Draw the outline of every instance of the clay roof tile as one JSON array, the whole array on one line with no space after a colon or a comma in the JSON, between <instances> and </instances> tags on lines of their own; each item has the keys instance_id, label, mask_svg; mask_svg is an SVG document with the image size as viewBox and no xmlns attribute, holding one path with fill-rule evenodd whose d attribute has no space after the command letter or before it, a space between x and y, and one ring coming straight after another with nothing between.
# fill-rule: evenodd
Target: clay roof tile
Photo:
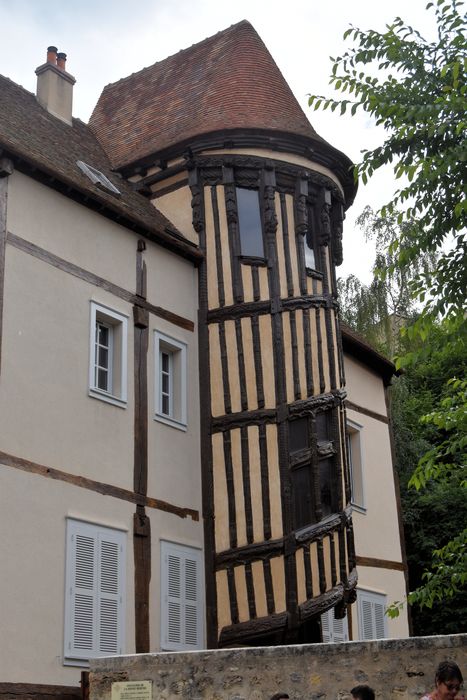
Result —
<instances>
[{"instance_id":1,"label":"clay roof tile","mask_svg":"<svg viewBox=\"0 0 467 700\"><path fill-rule=\"evenodd\" d=\"M244 20L223 31L117 82L105 87L90 119L90 125L109 156L114 167L123 167L174 144L200 135L227 129L257 129L283 132L320 140L307 118L262 40L249 22Z\"/></svg>"}]
</instances>

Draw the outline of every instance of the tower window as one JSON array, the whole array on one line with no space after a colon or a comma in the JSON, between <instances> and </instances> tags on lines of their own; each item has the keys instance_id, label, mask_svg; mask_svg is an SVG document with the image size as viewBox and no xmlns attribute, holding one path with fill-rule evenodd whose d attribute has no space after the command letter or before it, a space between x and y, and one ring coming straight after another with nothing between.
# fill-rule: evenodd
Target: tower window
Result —
<instances>
[{"instance_id":1,"label":"tower window","mask_svg":"<svg viewBox=\"0 0 467 700\"><path fill-rule=\"evenodd\" d=\"M257 190L252 190L237 187L236 191L241 254L243 256L264 258L264 248L260 210L259 194Z\"/></svg>"}]
</instances>

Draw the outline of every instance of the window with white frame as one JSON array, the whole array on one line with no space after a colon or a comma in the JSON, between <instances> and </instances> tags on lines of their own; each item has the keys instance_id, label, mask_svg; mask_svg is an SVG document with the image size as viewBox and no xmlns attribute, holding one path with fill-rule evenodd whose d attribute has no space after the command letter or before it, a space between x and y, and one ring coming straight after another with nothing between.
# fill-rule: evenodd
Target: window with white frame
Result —
<instances>
[{"instance_id":1,"label":"window with white frame","mask_svg":"<svg viewBox=\"0 0 467 700\"><path fill-rule=\"evenodd\" d=\"M351 484L351 502L354 509L360 512L366 512L364 488L364 471L361 436L362 426L350 420L347 420L346 442Z\"/></svg>"},{"instance_id":2,"label":"window with white frame","mask_svg":"<svg viewBox=\"0 0 467 700\"><path fill-rule=\"evenodd\" d=\"M155 419L166 423L183 430L187 428L187 349L186 344L170 337L156 330L155 339Z\"/></svg>"},{"instance_id":3,"label":"window with white frame","mask_svg":"<svg viewBox=\"0 0 467 700\"><path fill-rule=\"evenodd\" d=\"M334 609L330 609L321 615L321 623L322 639L323 643L334 643L345 642L349 640L348 629L348 622L347 617L340 619L336 619Z\"/></svg>"},{"instance_id":4,"label":"window with white frame","mask_svg":"<svg viewBox=\"0 0 467 700\"><path fill-rule=\"evenodd\" d=\"M359 637L362 640L381 639L387 637L387 621L385 613L386 607L386 596L383 594L372 592L365 590L357 589L358 613Z\"/></svg>"},{"instance_id":5,"label":"window with white frame","mask_svg":"<svg viewBox=\"0 0 467 700\"><path fill-rule=\"evenodd\" d=\"M126 547L126 532L69 518L67 522L66 545L66 580L65 613L64 656L65 663L85 666L89 658L122 654L124 650L124 618Z\"/></svg>"},{"instance_id":6,"label":"window with white frame","mask_svg":"<svg viewBox=\"0 0 467 700\"><path fill-rule=\"evenodd\" d=\"M161 646L163 650L183 650L203 648L203 621L204 617L202 569L202 554L201 550L161 540Z\"/></svg>"},{"instance_id":7,"label":"window with white frame","mask_svg":"<svg viewBox=\"0 0 467 700\"><path fill-rule=\"evenodd\" d=\"M126 316L99 304L91 301L90 343L89 395L116 405L125 406L127 399L127 338L128 320Z\"/></svg>"}]
</instances>

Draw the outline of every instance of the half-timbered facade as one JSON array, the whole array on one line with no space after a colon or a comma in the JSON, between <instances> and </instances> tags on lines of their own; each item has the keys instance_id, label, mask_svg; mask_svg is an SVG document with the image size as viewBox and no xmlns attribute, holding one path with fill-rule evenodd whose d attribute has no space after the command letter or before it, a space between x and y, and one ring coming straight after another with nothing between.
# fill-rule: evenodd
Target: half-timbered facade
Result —
<instances>
[{"instance_id":1,"label":"half-timbered facade","mask_svg":"<svg viewBox=\"0 0 467 700\"><path fill-rule=\"evenodd\" d=\"M203 256L199 274L199 333L202 467L203 473L208 630L209 645L253 644L319 640L319 614L333 606L343 617L347 603L353 600L356 576L348 471L345 456L344 382L340 334L338 329L335 268L342 260L342 221L355 192L348 159L315 134L261 40L248 22L244 22L104 90L89 123L114 162L157 207L180 226L191 215L191 226ZM163 100L165 113L161 123L141 123L140 104L148 116ZM176 113L177 95L183 93L188 107L196 101L196 109L181 116ZM220 130L219 105L230 114ZM194 79L201 64L206 73L201 82ZM130 138L122 145L122 129Z\"/></svg>"},{"instance_id":2,"label":"half-timbered facade","mask_svg":"<svg viewBox=\"0 0 467 700\"><path fill-rule=\"evenodd\" d=\"M36 97L5 79L0 114L0 318L2 443L0 457L6 520L12 523L20 503L28 504L14 535L29 558L7 583L6 596L21 590L21 625L9 620L12 659L30 619L40 623L28 581L34 578L39 592L54 591L46 609L53 624L39 681L63 682L94 654L319 641L328 610L340 621L356 598L358 552L354 540L344 364L336 291L336 268L342 261L343 214L355 195L350 160L315 133L262 41L248 22L241 23L104 89L88 126L71 118L71 100L53 100L55 80L70 90L75 79L66 72L63 55L49 50L47 63L37 70L41 88ZM35 575L36 547L31 532L41 527L40 555L49 564ZM20 678L20 667L8 663L10 681L32 681L32 672ZM400 542L389 551L402 570ZM125 578L129 584L123 593L114 582ZM53 614L58 600L67 620ZM74 613L82 623L73 637ZM90 570L104 587L97 591Z\"/></svg>"}]
</instances>

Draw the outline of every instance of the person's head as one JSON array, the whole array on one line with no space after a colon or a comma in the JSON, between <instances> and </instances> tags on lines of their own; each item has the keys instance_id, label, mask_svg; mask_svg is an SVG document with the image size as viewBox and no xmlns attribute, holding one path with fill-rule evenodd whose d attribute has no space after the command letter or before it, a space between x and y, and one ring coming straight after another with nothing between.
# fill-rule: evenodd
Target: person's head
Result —
<instances>
[{"instance_id":1,"label":"person's head","mask_svg":"<svg viewBox=\"0 0 467 700\"><path fill-rule=\"evenodd\" d=\"M438 667L435 676L435 681L436 689L438 694L439 700L452 700L458 693L463 682L463 677L461 672L456 663L448 661L442 661Z\"/></svg>"},{"instance_id":2,"label":"person's head","mask_svg":"<svg viewBox=\"0 0 467 700\"><path fill-rule=\"evenodd\" d=\"M354 700L375 700L375 694L372 688L367 685L358 685L351 690L351 695Z\"/></svg>"},{"instance_id":3,"label":"person's head","mask_svg":"<svg viewBox=\"0 0 467 700\"><path fill-rule=\"evenodd\" d=\"M273 695L270 700L287 700L289 699L289 695L285 692L278 692Z\"/></svg>"}]
</instances>

